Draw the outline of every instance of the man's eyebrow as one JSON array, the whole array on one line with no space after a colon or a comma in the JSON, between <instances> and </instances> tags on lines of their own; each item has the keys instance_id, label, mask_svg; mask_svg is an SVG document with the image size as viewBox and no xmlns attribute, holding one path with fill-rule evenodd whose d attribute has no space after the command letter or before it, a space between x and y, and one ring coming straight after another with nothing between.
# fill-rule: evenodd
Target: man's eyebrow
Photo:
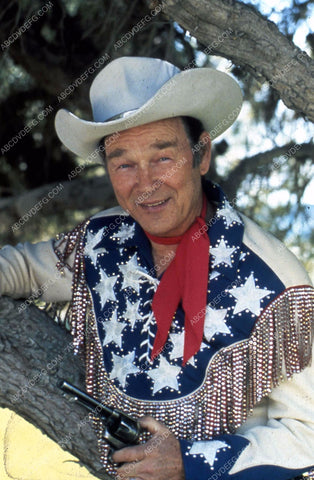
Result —
<instances>
[{"instance_id":1,"label":"man's eyebrow","mask_svg":"<svg viewBox=\"0 0 314 480\"><path fill-rule=\"evenodd\" d=\"M177 139L169 141L157 141L150 145L150 148L154 149L158 149L160 150L165 149L171 147L177 147L178 143Z\"/></svg>"},{"instance_id":2,"label":"man's eyebrow","mask_svg":"<svg viewBox=\"0 0 314 480\"><path fill-rule=\"evenodd\" d=\"M151 149L155 149L162 150L171 147L177 147L178 143L177 139L169 141L164 141L160 140L153 143L150 146ZM106 156L107 160L109 160L113 158L118 158L122 156L126 153L127 153L127 150L122 148L118 148L114 150L111 153Z\"/></svg>"},{"instance_id":3,"label":"man's eyebrow","mask_svg":"<svg viewBox=\"0 0 314 480\"><path fill-rule=\"evenodd\" d=\"M114 149L111 153L106 156L107 160L109 160L113 158L117 158L122 156L122 155L126 153L126 150L121 148Z\"/></svg>"}]
</instances>

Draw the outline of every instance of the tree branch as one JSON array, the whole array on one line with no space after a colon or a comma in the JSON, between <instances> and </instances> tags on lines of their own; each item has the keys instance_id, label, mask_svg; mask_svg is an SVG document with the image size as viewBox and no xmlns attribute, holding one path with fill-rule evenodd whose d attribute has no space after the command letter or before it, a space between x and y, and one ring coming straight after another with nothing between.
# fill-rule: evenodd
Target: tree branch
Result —
<instances>
[{"instance_id":1,"label":"tree branch","mask_svg":"<svg viewBox=\"0 0 314 480\"><path fill-rule=\"evenodd\" d=\"M314 156L314 145L310 142L308 143L298 144L291 142L289 144L269 150L241 160L238 165L229 172L227 177L219 181L220 185L230 198L235 198L239 186L244 179L250 174L268 176L273 171L279 168L287 162L291 158L295 158L301 163L308 159L312 159ZM278 161L274 163L274 159L278 159Z\"/></svg>"},{"instance_id":2,"label":"tree branch","mask_svg":"<svg viewBox=\"0 0 314 480\"><path fill-rule=\"evenodd\" d=\"M77 404L67 400L57 386L58 382L64 378L84 389L83 383L84 373L83 365L74 357L70 335L43 312L31 305L22 311L19 307L22 303L6 297L1 297L0 302L0 350L1 358L0 381L0 406L10 408L40 429L63 448L80 459L83 465L89 469L92 474L101 479L106 480L110 479L99 462L97 439L85 410Z\"/></svg>"},{"instance_id":3,"label":"tree branch","mask_svg":"<svg viewBox=\"0 0 314 480\"><path fill-rule=\"evenodd\" d=\"M115 202L114 194L110 183L107 176L97 176L90 178L78 178L74 180L48 184L24 193L15 197L9 197L0 199L0 211L3 210L13 218L18 218L24 215L31 217L38 211L42 210L43 214L62 213L65 209L74 210L83 210L95 207L104 208L109 208L113 206Z\"/></svg>"},{"instance_id":4,"label":"tree branch","mask_svg":"<svg viewBox=\"0 0 314 480\"><path fill-rule=\"evenodd\" d=\"M254 7L246 5L236 0L164 0L164 12L192 34L206 47L205 52L211 55L219 55L229 59L236 64L245 67L260 81L266 79L269 83L279 94L286 106L308 117L309 120L314 121L314 61L297 47L279 31L276 25L262 16Z\"/></svg>"}]
</instances>

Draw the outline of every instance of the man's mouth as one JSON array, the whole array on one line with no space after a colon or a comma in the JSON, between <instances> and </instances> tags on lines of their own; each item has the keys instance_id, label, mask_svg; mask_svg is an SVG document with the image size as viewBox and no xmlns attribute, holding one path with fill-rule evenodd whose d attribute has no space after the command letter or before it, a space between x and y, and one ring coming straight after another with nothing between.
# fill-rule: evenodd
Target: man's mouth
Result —
<instances>
[{"instance_id":1,"label":"man's mouth","mask_svg":"<svg viewBox=\"0 0 314 480\"><path fill-rule=\"evenodd\" d=\"M153 202L149 202L138 204L143 208L154 208L159 207L163 205L169 201L169 198L168 198L164 200L161 200Z\"/></svg>"}]
</instances>

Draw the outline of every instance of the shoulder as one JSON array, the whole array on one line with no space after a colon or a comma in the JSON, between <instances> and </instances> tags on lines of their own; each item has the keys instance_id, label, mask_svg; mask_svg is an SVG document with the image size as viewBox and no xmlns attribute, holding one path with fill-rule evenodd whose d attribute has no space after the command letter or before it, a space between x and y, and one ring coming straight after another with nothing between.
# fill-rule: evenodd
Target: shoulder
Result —
<instances>
[{"instance_id":1,"label":"shoulder","mask_svg":"<svg viewBox=\"0 0 314 480\"><path fill-rule=\"evenodd\" d=\"M85 232L87 237L91 240L93 245L98 241L97 246L101 240L103 242L103 246L116 248L123 245L125 247L132 245L135 246L139 238L140 233L136 222L131 215L120 207L114 207L100 212L90 218Z\"/></svg>"},{"instance_id":2,"label":"shoulder","mask_svg":"<svg viewBox=\"0 0 314 480\"><path fill-rule=\"evenodd\" d=\"M104 210L101 211L91 217L90 220L95 220L99 218L101 218L113 216L119 216L123 217L128 218L130 217L128 213L125 211L119 206L117 206Z\"/></svg>"},{"instance_id":3,"label":"shoulder","mask_svg":"<svg viewBox=\"0 0 314 480\"><path fill-rule=\"evenodd\" d=\"M265 231L254 222L244 215L240 214L244 224L244 230L243 243L264 261L275 273L287 288L291 286L302 285L310 285L311 281L304 268L293 253L280 241L271 234Z\"/></svg>"}]
</instances>

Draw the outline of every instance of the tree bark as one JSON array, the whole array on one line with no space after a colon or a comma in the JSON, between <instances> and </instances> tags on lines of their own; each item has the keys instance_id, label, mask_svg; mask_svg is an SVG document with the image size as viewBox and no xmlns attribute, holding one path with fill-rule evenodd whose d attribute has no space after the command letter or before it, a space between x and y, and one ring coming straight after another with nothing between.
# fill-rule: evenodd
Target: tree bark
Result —
<instances>
[{"instance_id":1,"label":"tree bark","mask_svg":"<svg viewBox=\"0 0 314 480\"><path fill-rule=\"evenodd\" d=\"M21 302L3 296L0 300L0 356L1 360L0 379L0 406L10 408L40 429L63 448L78 458L89 471L98 478L107 480L111 478L105 472L99 460L97 440L86 410L77 404L66 399L57 385L60 380L64 378L78 386L84 390L84 369L82 363L73 354L70 334L63 328L56 323L44 312L31 305L21 312L18 308Z\"/></svg>"},{"instance_id":2,"label":"tree bark","mask_svg":"<svg viewBox=\"0 0 314 480\"><path fill-rule=\"evenodd\" d=\"M281 33L276 25L261 15L254 7L235 0L163 0L163 10L166 15L177 22L194 36L205 46L205 53L212 55L217 55L230 59L233 63L244 67L252 73L261 82L267 81L278 93L286 106L307 117L310 121L314 122L314 62L307 54L303 52Z\"/></svg>"}]
</instances>

